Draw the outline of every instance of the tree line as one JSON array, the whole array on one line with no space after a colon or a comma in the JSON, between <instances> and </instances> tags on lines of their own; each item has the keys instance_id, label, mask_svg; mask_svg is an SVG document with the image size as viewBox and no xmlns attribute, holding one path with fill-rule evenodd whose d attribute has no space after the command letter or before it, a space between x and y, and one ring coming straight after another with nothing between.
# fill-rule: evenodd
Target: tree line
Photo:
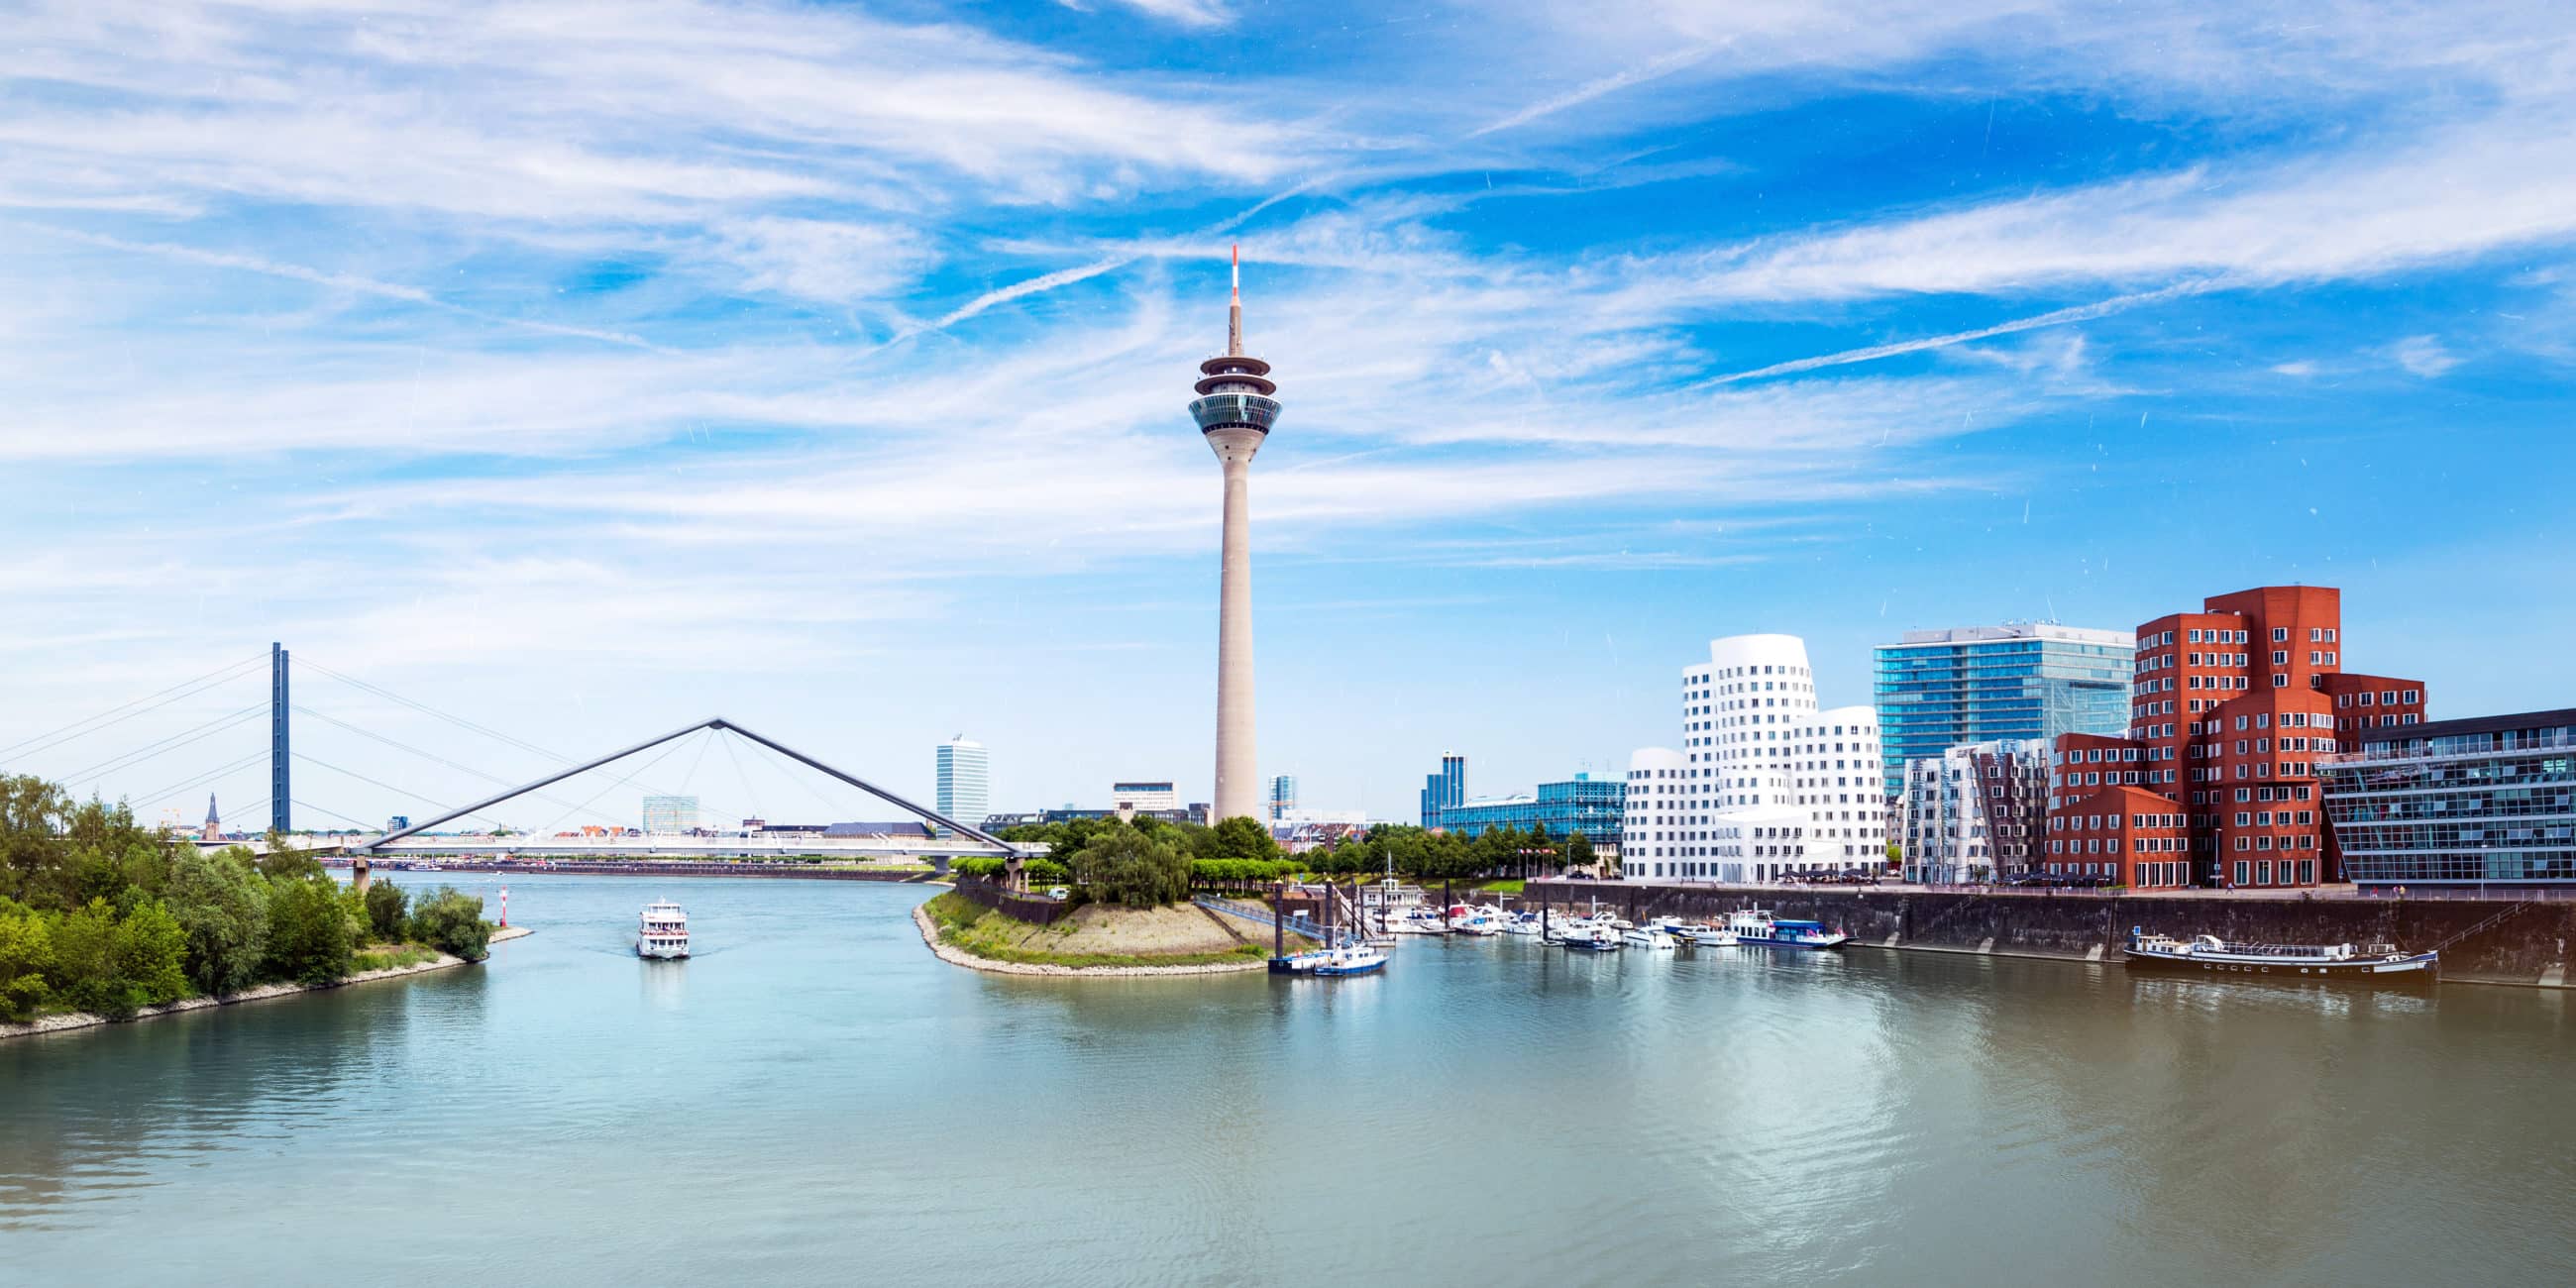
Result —
<instances>
[{"instance_id":1,"label":"tree line","mask_svg":"<svg viewBox=\"0 0 2576 1288\"><path fill-rule=\"evenodd\" d=\"M1078 899L1130 906L1150 906L1187 900L1193 887L1238 888L1301 874L1362 875L1392 870L1413 880L1474 879L1498 875L1533 875L1596 862L1589 840L1578 831L1559 842L1542 825L1527 831L1511 827L1491 828L1473 838L1401 825L1380 826L1366 836L1292 857L1285 854L1266 827L1250 818L1231 818L1211 827L1141 818L1128 823L1112 817L1012 828L1000 834L1007 841L1048 844L1049 856L1025 862L1023 872L1032 885L1072 884ZM996 858L960 860L953 869L966 876L999 877L1007 863Z\"/></svg>"},{"instance_id":2,"label":"tree line","mask_svg":"<svg viewBox=\"0 0 2576 1288\"><path fill-rule=\"evenodd\" d=\"M223 995L266 982L328 984L367 966L360 951L370 944L416 944L475 961L486 954L491 927L481 919L482 899L443 886L416 900L388 882L362 892L334 881L317 860L272 835L268 854L235 845L209 854L190 841L139 825L125 803L76 802L59 786L31 776L0 777L0 1020L22 1021L53 1010L84 1011L121 1020L143 1008L199 995Z\"/></svg>"}]
</instances>

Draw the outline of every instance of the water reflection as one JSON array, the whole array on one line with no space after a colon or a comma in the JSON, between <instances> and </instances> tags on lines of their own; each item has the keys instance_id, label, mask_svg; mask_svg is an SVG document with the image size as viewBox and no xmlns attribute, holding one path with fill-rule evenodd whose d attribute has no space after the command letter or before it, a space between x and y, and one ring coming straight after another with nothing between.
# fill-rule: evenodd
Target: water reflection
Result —
<instances>
[{"instance_id":1,"label":"water reflection","mask_svg":"<svg viewBox=\"0 0 2576 1288\"><path fill-rule=\"evenodd\" d=\"M2266 988L1973 956L1708 950L1577 955L1520 939L1404 943L1385 975L1330 981L1229 976L1082 982L974 975L931 959L907 918L920 892L833 884L693 883L683 899L716 950L684 963L639 963L626 944L636 907L665 892L637 882L514 878L513 919L542 925L487 968L0 1048L0 1215L13 1275L50 1283L94 1278L109 1245L118 1278L204 1279L207 1265L270 1265L275 1196L328 1188L332 1215L302 1235L321 1258L403 1281L439 1275L459 1230L511 1247L514 1277L597 1280L630 1273L639 1254L668 1272L728 1279L959 1279L958 1231L971 1231L976 1265L1037 1265L1067 1282L1421 1278L1538 1281L2377 1282L2452 1273L2576 1279L2565 1239L2567 998L2507 990L2447 989L2431 996Z\"/></svg>"}]
</instances>

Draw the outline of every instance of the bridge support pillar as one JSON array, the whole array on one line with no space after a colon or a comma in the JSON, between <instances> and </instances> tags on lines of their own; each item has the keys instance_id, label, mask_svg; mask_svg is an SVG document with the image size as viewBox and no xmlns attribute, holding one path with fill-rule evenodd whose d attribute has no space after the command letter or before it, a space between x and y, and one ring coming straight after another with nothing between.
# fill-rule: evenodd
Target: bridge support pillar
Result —
<instances>
[{"instance_id":1,"label":"bridge support pillar","mask_svg":"<svg viewBox=\"0 0 2576 1288\"><path fill-rule=\"evenodd\" d=\"M371 882L371 875L369 859L365 854L361 853L354 856L352 862L353 888L362 895L369 889Z\"/></svg>"}]
</instances>

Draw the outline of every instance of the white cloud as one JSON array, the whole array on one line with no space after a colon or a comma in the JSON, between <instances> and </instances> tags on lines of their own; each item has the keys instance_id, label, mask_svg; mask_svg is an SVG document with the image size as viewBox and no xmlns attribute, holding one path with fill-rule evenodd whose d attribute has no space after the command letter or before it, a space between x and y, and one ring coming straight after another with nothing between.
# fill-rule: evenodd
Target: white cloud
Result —
<instances>
[{"instance_id":1,"label":"white cloud","mask_svg":"<svg viewBox=\"0 0 2576 1288\"><path fill-rule=\"evenodd\" d=\"M2440 377L2460 365L2464 360L2452 354L2437 337L2429 334L2409 337L2398 342L2387 351L2390 358L2410 373L2429 379Z\"/></svg>"},{"instance_id":2,"label":"white cloud","mask_svg":"<svg viewBox=\"0 0 2576 1288\"><path fill-rule=\"evenodd\" d=\"M937 253L918 232L898 225L765 217L728 226L715 252L742 271L742 289L839 304L882 299L910 286L939 259Z\"/></svg>"},{"instance_id":3,"label":"white cloud","mask_svg":"<svg viewBox=\"0 0 2576 1288\"><path fill-rule=\"evenodd\" d=\"M2296 378L2307 378L2316 375L2319 370L2318 364L2311 360L2296 360L2275 364L2268 369L2275 373Z\"/></svg>"}]
</instances>

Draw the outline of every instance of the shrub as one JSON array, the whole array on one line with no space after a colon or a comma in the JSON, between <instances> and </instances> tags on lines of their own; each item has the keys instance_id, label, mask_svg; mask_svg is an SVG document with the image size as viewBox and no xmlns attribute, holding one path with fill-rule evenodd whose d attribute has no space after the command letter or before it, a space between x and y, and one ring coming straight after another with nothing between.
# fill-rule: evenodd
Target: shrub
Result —
<instances>
[{"instance_id":1,"label":"shrub","mask_svg":"<svg viewBox=\"0 0 2576 1288\"><path fill-rule=\"evenodd\" d=\"M52 992L46 975L55 961L47 919L30 908L0 897L0 1020L20 1023L33 1017Z\"/></svg>"},{"instance_id":2,"label":"shrub","mask_svg":"<svg viewBox=\"0 0 2576 1288\"><path fill-rule=\"evenodd\" d=\"M336 886L326 878L279 879L272 886L265 970L272 977L308 984L327 984L348 975L355 939Z\"/></svg>"},{"instance_id":3,"label":"shrub","mask_svg":"<svg viewBox=\"0 0 2576 1288\"><path fill-rule=\"evenodd\" d=\"M424 895L412 911L409 924L410 939L471 962L487 956L492 927L481 919L482 900L443 885Z\"/></svg>"},{"instance_id":4,"label":"shrub","mask_svg":"<svg viewBox=\"0 0 2576 1288\"><path fill-rule=\"evenodd\" d=\"M269 886L251 867L249 851L238 846L207 856L186 847L174 857L165 902L182 927L185 938L185 969L189 980L200 993L217 994L238 991L258 980L265 955L269 920Z\"/></svg>"},{"instance_id":5,"label":"shrub","mask_svg":"<svg viewBox=\"0 0 2576 1288\"><path fill-rule=\"evenodd\" d=\"M373 935L378 942L396 942L404 936L408 911L408 897L401 888L388 881L376 881L364 892L364 908Z\"/></svg>"},{"instance_id":6,"label":"shrub","mask_svg":"<svg viewBox=\"0 0 2576 1288\"><path fill-rule=\"evenodd\" d=\"M173 1001L188 994L188 983L183 968L186 936L175 918L156 900L141 900L122 919L104 898L93 898L88 904L61 915L50 929L54 955L49 974L50 990L58 1000L77 1009L113 1019L130 1019L140 1007Z\"/></svg>"}]
</instances>

